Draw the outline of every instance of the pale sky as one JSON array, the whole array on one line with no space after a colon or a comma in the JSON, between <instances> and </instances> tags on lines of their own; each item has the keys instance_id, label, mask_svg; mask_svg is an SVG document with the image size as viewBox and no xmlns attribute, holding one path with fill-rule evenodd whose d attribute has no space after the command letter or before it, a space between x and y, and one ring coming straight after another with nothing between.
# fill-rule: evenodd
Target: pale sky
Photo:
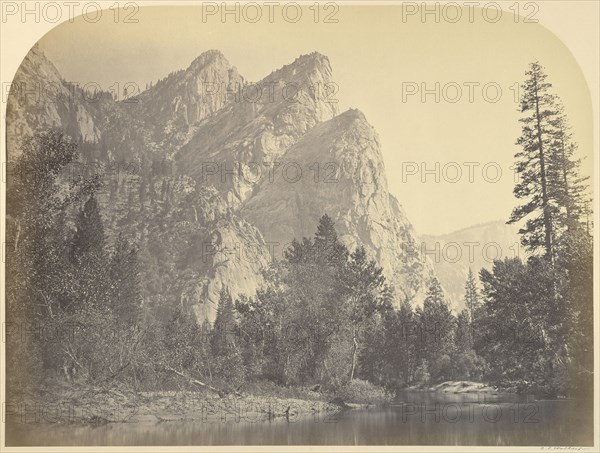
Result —
<instances>
[{"instance_id":1,"label":"pale sky","mask_svg":"<svg viewBox=\"0 0 600 453\"><path fill-rule=\"evenodd\" d=\"M592 109L589 91L579 66L563 43L544 27L506 13L495 24L484 20L480 9L475 9L470 23L468 10L462 10L462 19L455 23L437 22L432 17L421 20L419 13L402 19L402 7L342 6L335 16L339 23L323 23L324 9L317 24L313 21L313 12L305 9L299 23L287 23L277 13L273 24L264 19L254 23L229 19L224 23L215 16L203 23L200 7L142 7L135 16L139 23L116 23L108 15L94 24L79 20L58 26L40 41L40 46L66 79L84 84L93 80L106 90L115 83L136 82L142 87L176 70L186 68L195 57L209 49L219 49L247 80L257 81L302 54L317 51L329 57L337 85L340 112L351 107L361 109L380 135L389 188L404 207L410 220L419 234L441 234L490 220L507 219L516 201L512 194L514 178L511 168L520 130L515 92L516 84L522 82L528 63L536 58L545 67L556 94L561 96L582 154L586 155L588 169L592 164ZM422 183L420 168L422 162L427 169L434 169L438 161L441 179L437 184L431 175ZM440 84L440 103L430 93L422 103L420 90L424 87L434 90L436 82ZM442 178L445 165L447 178L458 180L454 184ZM407 97L407 90L417 88L419 93ZM456 167L461 167L462 176L457 178ZM469 181L469 167L473 170L473 181ZM502 169L502 175L497 179L496 168ZM468 99L472 87L473 103Z\"/></svg>"}]
</instances>

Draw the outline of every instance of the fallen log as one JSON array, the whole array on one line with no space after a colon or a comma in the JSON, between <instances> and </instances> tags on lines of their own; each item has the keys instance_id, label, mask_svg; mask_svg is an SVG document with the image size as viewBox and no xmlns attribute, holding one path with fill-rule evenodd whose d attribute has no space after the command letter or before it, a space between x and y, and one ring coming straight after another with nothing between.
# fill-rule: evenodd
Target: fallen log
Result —
<instances>
[{"instance_id":1,"label":"fallen log","mask_svg":"<svg viewBox=\"0 0 600 453\"><path fill-rule=\"evenodd\" d=\"M221 398L225 396L230 393L234 394L241 397L242 395L237 390L232 391L228 391L221 389L219 389L203 382L191 377L186 376L183 372L176 370L169 366L165 364L165 370L169 371L185 379L189 382L198 386L206 388L218 394Z\"/></svg>"}]
</instances>

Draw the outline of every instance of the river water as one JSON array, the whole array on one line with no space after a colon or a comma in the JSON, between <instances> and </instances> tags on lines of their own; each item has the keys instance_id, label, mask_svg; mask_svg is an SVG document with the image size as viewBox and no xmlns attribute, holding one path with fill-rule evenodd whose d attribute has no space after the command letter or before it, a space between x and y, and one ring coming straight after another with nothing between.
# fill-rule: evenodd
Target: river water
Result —
<instances>
[{"instance_id":1,"label":"river water","mask_svg":"<svg viewBox=\"0 0 600 453\"><path fill-rule=\"evenodd\" d=\"M547 446L593 446L592 401L560 400L539 400L511 395L450 394L429 392L405 392L391 406L354 409L335 414L315 411L311 414L298 414L288 421L284 418L254 421L249 417L237 417L231 411L223 414L213 410L212 416L202 420L152 423L131 419L126 423L111 423L100 426L25 424L7 425L7 445L47 445L51 446L72 445L280 445L456 445L514 446L540 445Z\"/></svg>"}]
</instances>

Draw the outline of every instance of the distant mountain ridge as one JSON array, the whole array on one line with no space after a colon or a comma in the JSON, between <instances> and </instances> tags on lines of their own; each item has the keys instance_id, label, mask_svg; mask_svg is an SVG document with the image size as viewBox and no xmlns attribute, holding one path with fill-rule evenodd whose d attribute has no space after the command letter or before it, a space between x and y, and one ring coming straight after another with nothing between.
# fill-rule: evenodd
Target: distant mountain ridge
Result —
<instances>
[{"instance_id":1,"label":"distant mountain ridge","mask_svg":"<svg viewBox=\"0 0 600 453\"><path fill-rule=\"evenodd\" d=\"M430 260L452 306L457 310L464 308L464 302L465 284L469 268L477 275L482 268L490 269L494 259L500 259L518 256L525 260L527 256L520 242L517 225L509 225L500 220L483 223L461 229L451 233L440 235L421 235L422 249Z\"/></svg>"}]
</instances>

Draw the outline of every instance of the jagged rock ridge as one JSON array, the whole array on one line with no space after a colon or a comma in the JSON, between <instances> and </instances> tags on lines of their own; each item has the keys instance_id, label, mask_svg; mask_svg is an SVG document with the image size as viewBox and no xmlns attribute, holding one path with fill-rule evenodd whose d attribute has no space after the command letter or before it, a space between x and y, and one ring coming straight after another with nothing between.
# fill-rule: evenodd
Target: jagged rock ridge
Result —
<instances>
[{"instance_id":1,"label":"jagged rock ridge","mask_svg":"<svg viewBox=\"0 0 600 453\"><path fill-rule=\"evenodd\" d=\"M244 91L214 116L200 124L193 138L176 154L178 166L204 183L208 183L217 187L231 204L238 206L250 197L257 184L268 172L268 164L276 161L301 137L318 123L333 118L337 113L337 104L319 95L318 89L331 83L331 67L328 59L317 53L299 57L294 63L274 72L253 86L252 91ZM232 170L246 173L231 175ZM213 174L216 165L217 173Z\"/></svg>"},{"instance_id":2,"label":"jagged rock ridge","mask_svg":"<svg viewBox=\"0 0 600 453\"><path fill-rule=\"evenodd\" d=\"M209 51L194 60L189 68L172 73L129 102L116 102L104 93L96 103L88 103L61 96L32 104L22 96L10 96L6 125L10 133L9 158L17 156L20 139L40 127L61 127L80 142L100 143L100 157L104 159L163 159L175 161L176 175L189 175L191 189L185 189L185 215L171 219L183 230L195 231L180 239L191 247L199 233L212 244L227 250L258 246L253 261L230 252L213 255L208 261L189 260L188 269L181 272L178 300L191 306L199 321L212 320L220 288L227 285L234 295L254 293L261 283L261 270L269 263L270 257L266 242L288 243L292 238L313 235L319 216L327 212L335 221L342 239L351 249L362 243L383 268L400 298L418 304L433 272L430 262L408 252L418 240L400 204L389 192L378 136L361 112L353 109L339 114L336 102L322 93L333 84L331 66L327 57L317 53L302 56L255 84L247 82L219 51ZM25 59L15 78L17 82L53 81L65 85L59 73L36 46ZM213 90L215 85L243 95L207 96L207 87ZM257 86L263 90L261 98L255 97Z\"/></svg>"}]
</instances>

